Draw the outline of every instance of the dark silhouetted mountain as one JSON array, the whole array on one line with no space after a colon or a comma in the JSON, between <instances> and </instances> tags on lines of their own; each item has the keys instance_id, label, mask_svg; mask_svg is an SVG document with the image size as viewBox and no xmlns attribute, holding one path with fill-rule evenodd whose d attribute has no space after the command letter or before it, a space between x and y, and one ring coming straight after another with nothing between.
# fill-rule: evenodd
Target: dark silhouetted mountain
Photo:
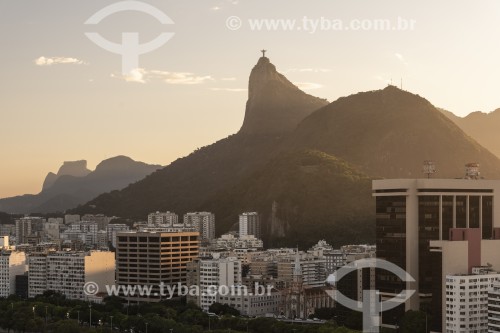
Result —
<instances>
[{"instance_id":1,"label":"dark silhouetted mountain","mask_svg":"<svg viewBox=\"0 0 500 333\"><path fill-rule=\"evenodd\" d=\"M256 210L263 214L263 231L267 244L293 246L298 242L309 245L323 235L328 241L340 243L361 241L366 236L373 241L374 215L368 177L409 178L420 177L423 160L434 160L437 164L439 177L460 177L464 175L464 165L469 162L480 162L483 173L487 178L498 178L500 174L500 161L463 132L425 99L391 86L379 91L365 92L342 98L326 106L318 99L302 92L277 72L267 58L261 58L251 74L249 95L244 124L239 133L198 150L122 190L104 194L72 211L76 213L100 213L143 220L151 211L170 210L182 214L188 211L210 210L216 213L217 234L223 233L234 227L239 213L249 210ZM287 111L294 108L294 115L287 119ZM346 235L340 242L339 235ZM312 113L314 107L321 107Z\"/></svg>"},{"instance_id":2,"label":"dark silhouetted mountain","mask_svg":"<svg viewBox=\"0 0 500 333\"><path fill-rule=\"evenodd\" d=\"M42 187L42 191L47 189L54 184L56 180L60 177L65 175L77 177L83 177L89 174L92 170L87 169L87 161L83 160L78 161L65 161L56 174L49 172L45 179Z\"/></svg>"},{"instance_id":3,"label":"dark silhouetted mountain","mask_svg":"<svg viewBox=\"0 0 500 333\"><path fill-rule=\"evenodd\" d=\"M311 96L305 93L293 84L284 76L276 71L276 67L271 63L267 57L261 57L258 62L251 71L249 82L249 92L244 121L239 133L252 134L270 134L291 132L304 118L319 108L328 104L326 100Z\"/></svg>"},{"instance_id":4,"label":"dark silhouetted mountain","mask_svg":"<svg viewBox=\"0 0 500 333\"><path fill-rule=\"evenodd\" d=\"M264 228L265 243L269 246L286 246L292 244L306 247L317 242L319 237L329 240L332 244L341 245L354 242L359 243L374 241L373 219L375 206L371 194L371 179L353 168L346 162L318 151L300 151L302 152L283 153L249 176L241 180L238 184L218 193L207 200L201 209L216 213L217 228L221 233L231 229L237 230L238 214L247 211L258 211Z\"/></svg>"},{"instance_id":5,"label":"dark silhouetted mountain","mask_svg":"<svg viewBox=\"0 0 500 333\"><path fill-rule=\"evenodd\" d=\"M466 133L473 138L479 143L500 158L500 108L490 113L478 112L480 111L471 113L465 117L461 117L457 116L451 112L441 109L442 112L456 124Z\"/></svg>"},{"instance_id":6,"label":"dark silhouetted mountain","mask_svg":"<svg viewBox=\"0 0 500 333\"><path fill-rule=\"evenodd\" d=\"M317 111L303 121L293 135L292 146L298 148L316 149L346 160L370 176L392 178L422 178L422 164L424 160L434 160L438 171L436 178L454 178L464 176L465 164L469 162L480 162L482 174L487 178L500 178L500 160L472 139L424 98L399 89L391 85L382 90L366 92L344 97Z\"/></svg>"},{"instance_id":7,"label":"dark silhouetted mountain","mask_svg":"<svg viewBox=\"0 0 500 333\"><path fill-rule=\"evenodd\" d=\"M35 212L39 213L54 212L58 211L61 212L86 202L102 193L120 189L143 178L162 167L157 165L149 165L141 162L137 162L127 157L119 156L104 161L99 164L93 172L86 173L86 161L70 162L65 162L59 171L53 184L44 188L39 194L18 196L4 199L0 199L0 211L12 213L28 213Z\"/></svg>"}]
</instances>

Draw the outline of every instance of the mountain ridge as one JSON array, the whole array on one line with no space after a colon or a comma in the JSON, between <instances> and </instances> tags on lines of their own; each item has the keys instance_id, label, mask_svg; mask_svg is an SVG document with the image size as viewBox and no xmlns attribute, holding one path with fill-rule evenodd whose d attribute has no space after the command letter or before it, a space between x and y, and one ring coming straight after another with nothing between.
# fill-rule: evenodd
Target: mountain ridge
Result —
<instances>
[{"instance_id":1,"label":"mountain ridge","mask_svg":"<svg viewBox=\"0 0 500 333\"><path fill-rule=\"evenodd\" d=\"M493 153L500 158L500 133L497 128L500 128L500 108L488 113L477 111L473 112L464 117L460 117L449 111L443 109L439 109L444 115L450 119L465 132L470 136L477 140L478 142Z\"/></svg>"},{"instance_id":2,"label":"mountain ridge","mask_svg":"<svg viewBox=\"0 0 500 333\"><path fill-rule=\"evenodd\" d=\"M208 210L216 213L216 233L220 235L232 228L242 210L259 210L263 215L263 236L267 244L278 246L312 245L318 239L307 230L329 230L327 241L341 242L335 235L341 233L349 236L342 240L348 243L361 241L359 230L371 236L362 241L373 241L374 213L372 197L368 179L388 177L421 178L423 160L435 160L438 168L438 177L458 178L464 176L464 165L469 162L478 162L487 178L500 177L500 160L466 134L424 98L391 86L375 91L362 92L341 98L326 105L322 103L314 112L308 109L319 100L300 91L295 93L301 98L283 98L282 91L292 92L288 80L275 79L273 67L256 80L252 75L260 73L253 68L249 82L262 84L261 91L250 89L242 131L195 151L123 190L104 194L73 210L74 213L101 213L142 220L150 211L169 210L181 214L191 211ZM273 124L264 131L245 131L249 119L255 116L255 123L264 123L269 119L267 109L285 117L289 108L298 106L307 111L297 113L304 117L296 126ZM361 176L349 183L352 189L365 189L349 193L349 186L345 186L345 202L331 196L332 200L327 206L318 194L340 191L334 186L342 177L343 170L356 170ZM319 165L329 165L330 167L302 167L298 161L300 154L315 154ZM342 212L345 207L350 207L356 214L335 215L335 211ZM256 96L263 107L256 108L251 99ZM258 63L275 66L260 58ZM261 98L260 92L266 92L266 98ZM303 174L307 169L313 174ZM340 164L345 168L336 168Z\"/></svg>"},{"instance_id":3,"label":"mountain ridge","mask_svg":"<svg viewBox=\"0 0 500 333\"><path fill-rule=\"evenodd\" d=\"M62 212L85 202L100 194L113 190L121 189L129 184L137 181L161 167L158 165L149 165L145 163L135 161L128 157L122 156L117 156L105 160L98 164L93 172L86 168L87 162L84 160L73 162L65 162L53 179L48 183L46 178L41 192L37 194L30 194L0 199L0 211L12 213L35 213Z\"/></svg>"}]
</instances>

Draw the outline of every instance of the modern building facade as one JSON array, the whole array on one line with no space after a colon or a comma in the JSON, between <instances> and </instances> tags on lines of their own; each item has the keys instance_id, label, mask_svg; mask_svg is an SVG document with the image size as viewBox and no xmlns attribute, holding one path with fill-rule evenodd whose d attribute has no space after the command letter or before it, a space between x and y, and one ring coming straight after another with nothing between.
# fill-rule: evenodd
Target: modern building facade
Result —
<instances>
[{"instance_id":1,"label":"modern building facade","mask_svg":"<svg viewBox=\"0 0 500 333\"><path fill-rule=\"evenodd\" d=\"M403 290L413 290L417 291L406 303L384 314L384 323L395 324L390 318L401 318L405 311L420 309L421 303L434 303L440 308L439 300L433 301L433 293L437 292L433 278L435 272L434 257L430 250L430 242L448 240L451 228L476 228L480 230L480 238L485 240L493 238L494 216L500 216L500 196L494 194L500 192L500 181L476 179L390 179L373 181L373 194L376 200L376 236L377 258L385 259L405 269L417 282L403 282L394 277L390 272L379 270L376 275L376 285L384 300L394 296ZM441 329L441 317L432 325L438 333Z\"/></svg>"},{"instance_id":2,"label":"modern building facade","mask_svg":"<svg viewBox=\"0 0 500 333\"><path fill-rule=\"evenodd\" d=\"M160 287L163 282L165 287L181 284L186 284L186 264L198 258L199 246L199 233L194 231L166 232L117 232L116 253L117 262L116 277L116 284L126 286L140 285L152 287L150 295L136 295L123 296L130 301L137 302L160 302L164 296L161 292Z\"/></svg>"}]
</instances>

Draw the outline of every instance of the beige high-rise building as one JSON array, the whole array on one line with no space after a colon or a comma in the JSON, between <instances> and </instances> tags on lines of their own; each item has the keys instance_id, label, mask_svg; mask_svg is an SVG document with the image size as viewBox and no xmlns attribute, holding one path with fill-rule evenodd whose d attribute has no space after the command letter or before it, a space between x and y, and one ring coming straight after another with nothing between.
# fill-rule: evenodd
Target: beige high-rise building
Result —
<instances>
[{"instance_id":1,"label":"beige high-rise building","mask_svg":"<svg viewBox=\"0 0 500 333\"><path fill-rule=\"evenodd\" d=\"M132 286L151 287L150 295L136 293L122 296L130 301L137 302L159 302L167 296L162 294L160 287L163 282L165 293L169 285L186 284L186 264L198 258L199 248L199 233L191 231L167 232L132 232L117 232L116 249L117 267L116 282L117 286Z\"/></svg>"}]
</instances>

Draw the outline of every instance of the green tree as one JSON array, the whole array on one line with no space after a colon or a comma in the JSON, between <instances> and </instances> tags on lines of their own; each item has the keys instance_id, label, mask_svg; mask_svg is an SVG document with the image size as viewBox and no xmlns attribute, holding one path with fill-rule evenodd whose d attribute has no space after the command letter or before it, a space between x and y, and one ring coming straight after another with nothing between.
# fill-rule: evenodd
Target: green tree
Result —
<instances>
[{"instance_id":1,"label":"green tree","mask_svg":"<svg viewBox=\"0 0 500 333\"><path fill-rule=\"evenodd\" d=\"M406 312L401 321L400 329L401 333L426 333L426 313L419 311L410 311L412 310Z\"/></svg>"}]
</instances>

